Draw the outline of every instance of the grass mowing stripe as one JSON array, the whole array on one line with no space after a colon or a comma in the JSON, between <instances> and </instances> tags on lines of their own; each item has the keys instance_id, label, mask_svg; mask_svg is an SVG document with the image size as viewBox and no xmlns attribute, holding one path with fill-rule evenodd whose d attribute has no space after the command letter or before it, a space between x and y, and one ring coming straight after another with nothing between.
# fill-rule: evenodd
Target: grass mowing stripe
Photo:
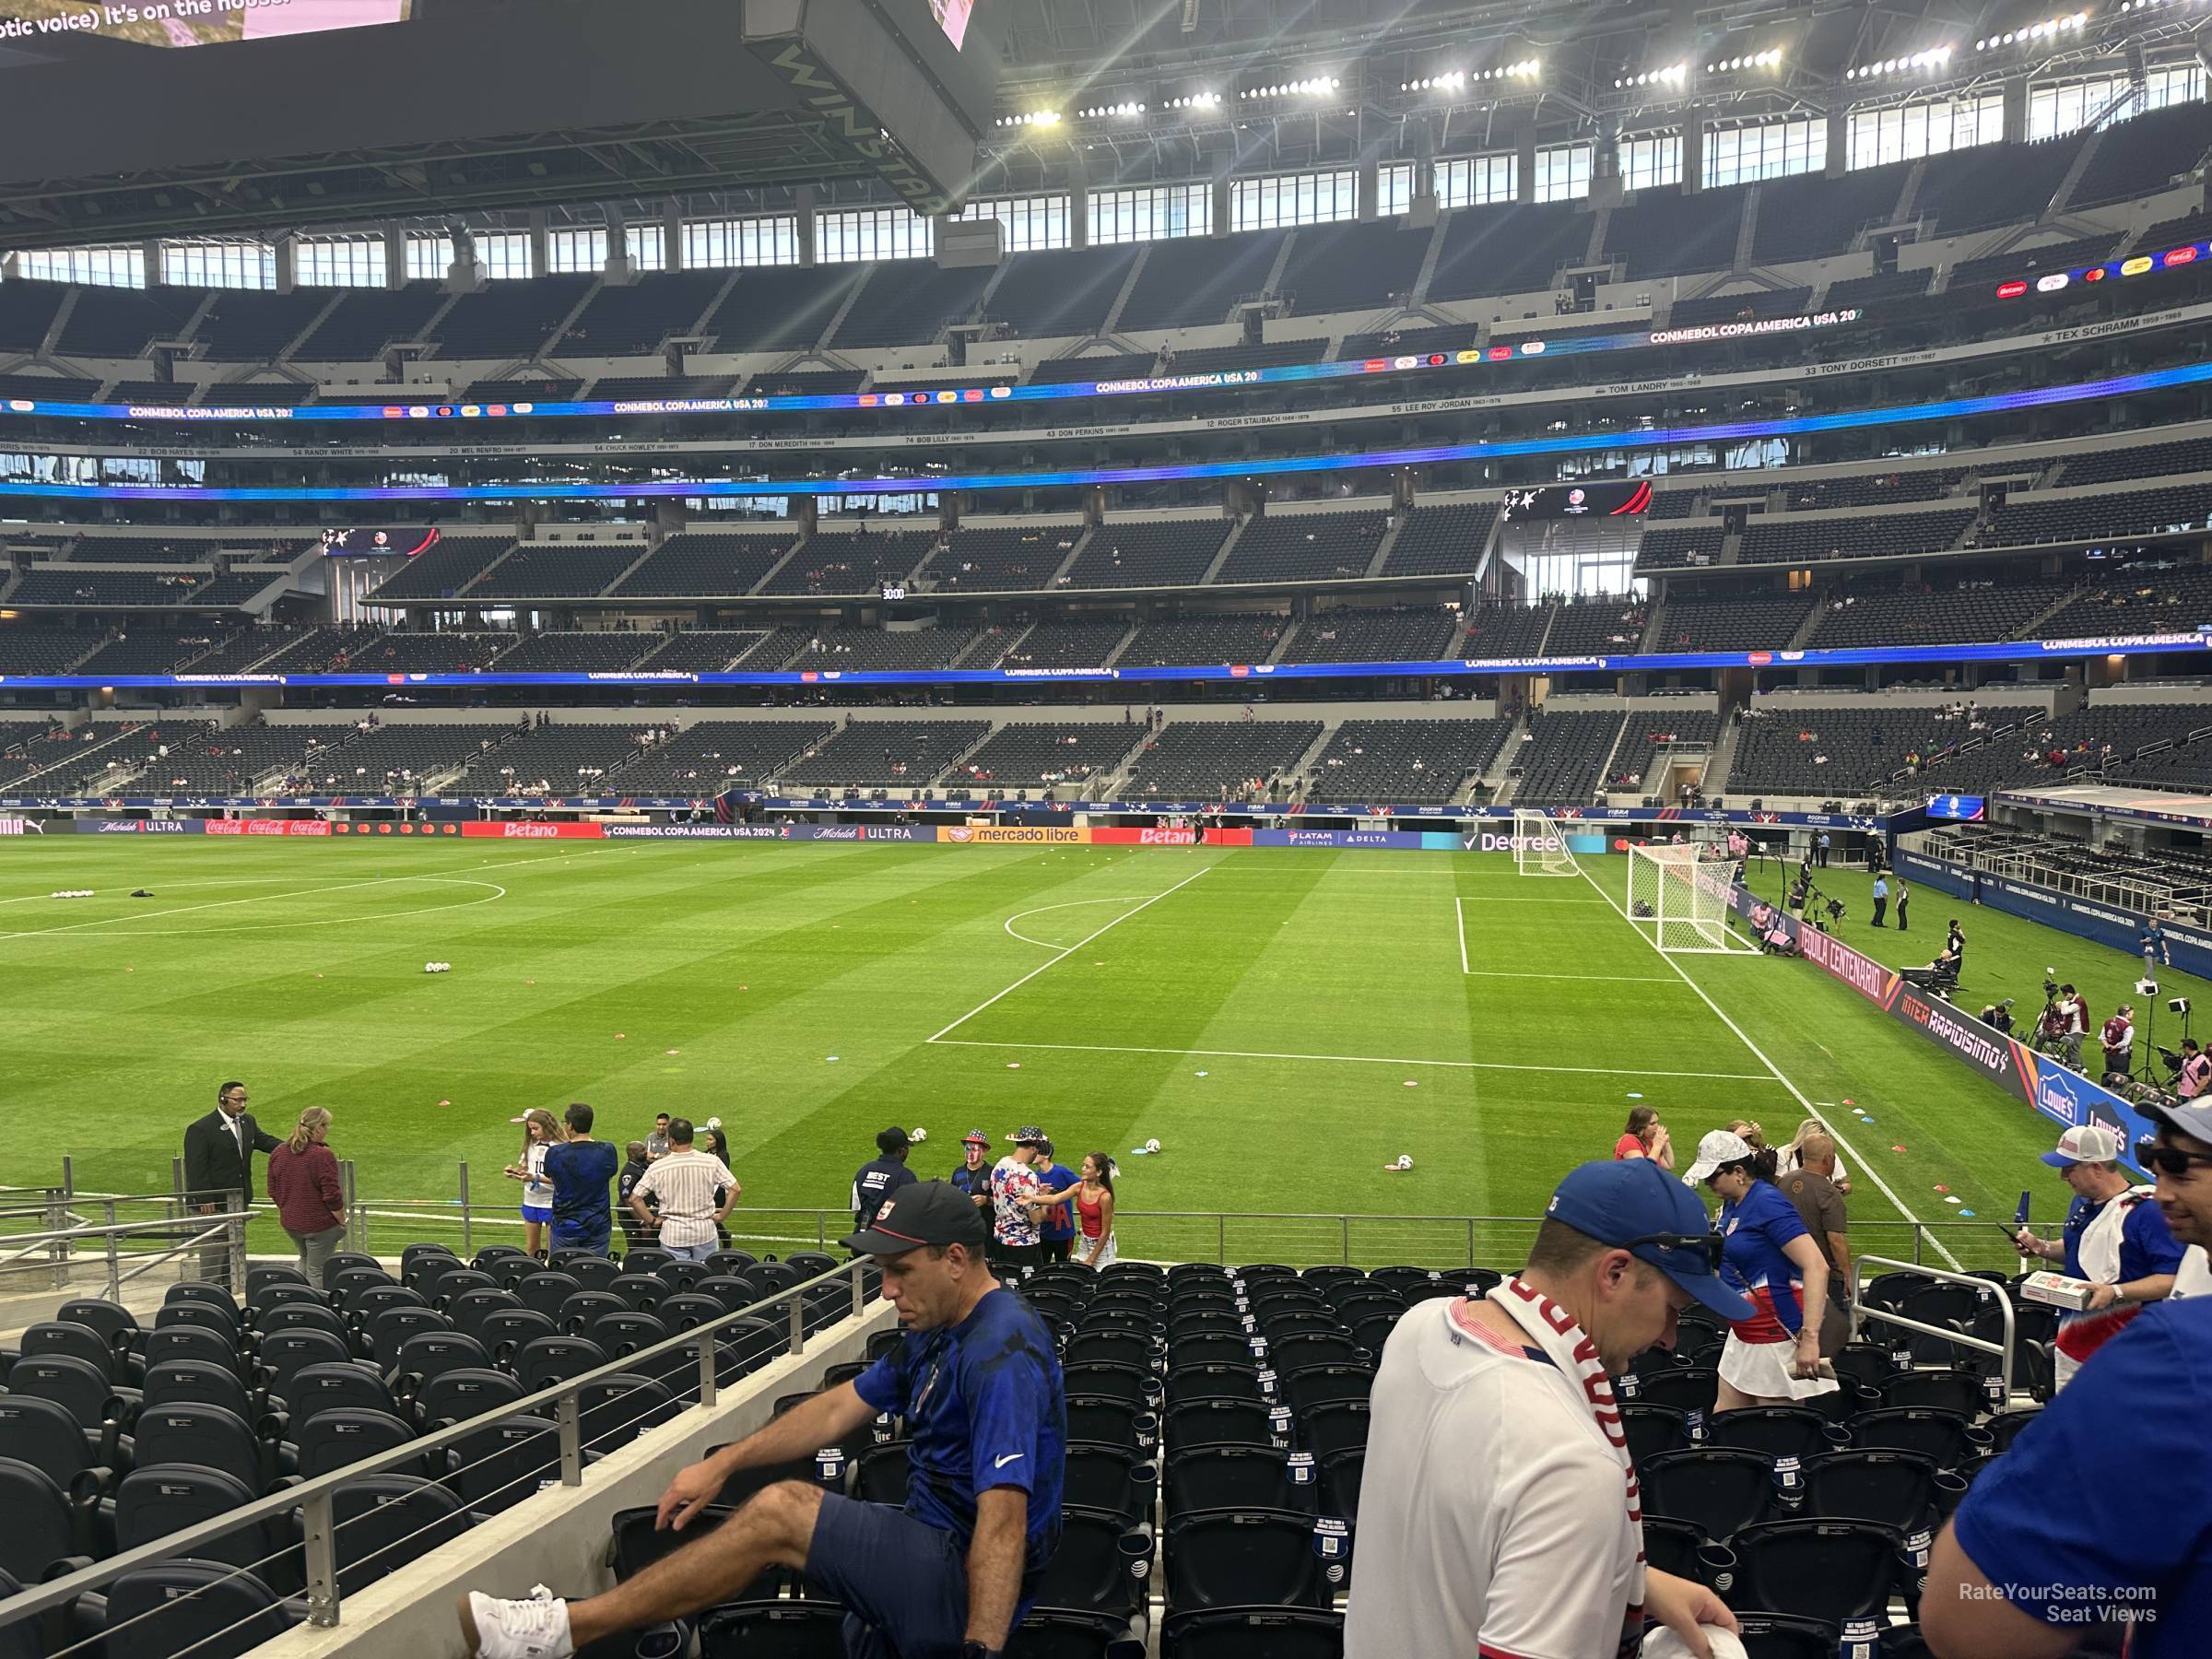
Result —
<instances>
[{"instance_id":1,"label":"grass mowing stripe","mask_svg":"<svg viewBox=\"0 0 2212 1659\"><path fill-rule=\"evenodd\" d=\"M1108 1044L1017 1041L932 1038L941 1045L1097 1053L1118 1053L1198 1057L1242 1058L1293 1062L1338 1063L1544 1074L1675 1077L1769 1083L1782 1079L1759 1074L1654 1070L1642 1067L1591 1067L1418 1058Z\"/></svg>"},{"instance_id":2,"label":"grass mowing stripe","mask_svg":"<svg viewBox=\"0 0 2212 1659\"><path fill-rule=\"evenodd\" d=\"M1628 915L1585 871L1584 878L1649 947L1685 982L1746 1047L1799 1102L1808 1117L1819 1116L1812 1102L1696 982L1641 928L1637 928ZM1877 1171L1838 1133L1830 1118L1822 1118L1839 1150L1846 1155L1852 1166L1864 1171L1904 1218L1919 1226L1922 1220L1901 1199ZM1955 1272L1961 1267L1959 1260L1936 1235L1929 1234L1929 1243Z\"/></svg>"}]
</instances>

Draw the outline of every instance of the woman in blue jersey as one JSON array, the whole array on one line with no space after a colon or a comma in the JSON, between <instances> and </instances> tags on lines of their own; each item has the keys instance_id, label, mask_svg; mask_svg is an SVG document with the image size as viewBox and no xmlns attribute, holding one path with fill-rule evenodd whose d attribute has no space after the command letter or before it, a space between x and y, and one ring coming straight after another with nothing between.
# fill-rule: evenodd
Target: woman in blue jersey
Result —
<instances>
[{"instance_id":1,"label":"woman in blue jersey","mask_svg":"<svg viewBox=\"0 0 2212 1659\"><path fill-rule=\"evenodd\" d=\"M1716 1226L1724 1240L1722 1278L1752 1300L1754 1316L1731 1327L1719 1367L1716 1410L1788 1404L1836 1390L1835 1377L1822 1372L1818 1336L1826 1300L1828 1269L1795 1208L1772 1182L1776 1155L1771 1148L1754 1148L1745 1137L1728 1130L1705 1135L1684 1182L1706 1184L1723 1202Z\"/></svg>"}]
</instances>

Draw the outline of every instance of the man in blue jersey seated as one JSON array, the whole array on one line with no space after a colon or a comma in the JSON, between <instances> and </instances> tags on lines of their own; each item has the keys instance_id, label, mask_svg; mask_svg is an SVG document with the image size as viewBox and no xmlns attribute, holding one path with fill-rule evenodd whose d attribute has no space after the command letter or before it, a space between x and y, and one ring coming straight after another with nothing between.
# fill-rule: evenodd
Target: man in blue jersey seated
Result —
<instances>
[{"instance_id":1,"label":"man in blue jersey seated","mask_svg":"<svg viewBox=\"0 0 2212 1659\"><path fill-rule=\"evenodd\" d=\"M701 1514L739 1470L803 1458L848 1440L885 1411L902 1418L911 1437L909 1494L903 1511L846 1499L801 1482L781 1482L760 1490L721 1525L604 1594L569 1604L542 1590L525 1601L470 1594L459 1607L467 1651L485 1659L562 1659L610 1633L686 1617L727 1599L771 1567L803 1570L813 1592L844 1605L847 1659L995 1659L1030 1604L1059 1539L1065 1444L1064 1383L1049 1334L1030 1304L999 1285L983 1260L990 1224L971 1200L940 1180L904 1188L881 1206L872 1225L841 1241L881 1262L884 1297L897 1307L906 1339L857 1379L796 1406L742 1441L679 1472L660 1500L658 1525L681 1530Z\"/></svg>"}]
</instances>

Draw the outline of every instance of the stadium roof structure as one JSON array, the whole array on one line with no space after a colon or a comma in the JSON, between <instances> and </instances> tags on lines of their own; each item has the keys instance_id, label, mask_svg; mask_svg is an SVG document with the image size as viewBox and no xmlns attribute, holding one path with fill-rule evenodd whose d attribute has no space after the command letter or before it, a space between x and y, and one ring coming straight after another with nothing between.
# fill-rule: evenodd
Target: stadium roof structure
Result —
<instances>
[{"instance_id":1,"label":"stadium roof structure","mask_svg":"<svg viewBox=\"0 0 2212 1659\"><path fill-rule=\"evenodd\" d=\"M971 179L1000 59L991 6L977 7L956 48L929 0L344 0L402 14L391 24L212 41L184 51L81 30L0 37L0 249L245 232L643 195L658 200L728 186L874 176L924 208L938 206ZM15 0L7 14L61 15L61 0ZM899 179L901 164L926 182Z\"/></svg>"}]
</instances>

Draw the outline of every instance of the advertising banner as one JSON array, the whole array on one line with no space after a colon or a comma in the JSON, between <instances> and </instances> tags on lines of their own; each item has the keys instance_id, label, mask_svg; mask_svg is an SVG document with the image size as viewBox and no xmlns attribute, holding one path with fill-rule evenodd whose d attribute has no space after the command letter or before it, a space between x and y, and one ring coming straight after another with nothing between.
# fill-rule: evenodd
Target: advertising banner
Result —
<instances>
[{"instance_id":1,"label":"advertising banner","mask_svg":"<svg viewBox=\"0 0 2212 1659\"><path fill-rule=\"evenodd\" d=\"M596 823L507 821L468 821L459 827L464 837L510 840L605 839L606 827Z\"/></svg>"},{"instance_id":2,"label":"advertising banner","mask_svg":"<svg viewBox=\"0 0 2212 1659\"><path fill-rule=\"evenodd\" d=\"M245 819L209 819L205 821L204 833L216 836L234 836L330 837L333 832L333 824L325 819L249 818Z\"/></svg>"},{"instance_id":3,"label":"advertising banner","mask_svg":"<svg viewBox=\"0 0 2212 1659\"><path fill-rule=\"evenodd\" d=\"M959 826L939 828L938 840L957 844L1083 845L1093 844L1096 831L1088 828L1034 826Z\"/></svg>"},{"instance_id":4,"label":"advertising banner","mask_svg":"<svg viewBox=\"0 0 2212 1659\"><path fill-rule=\"evenodd\" d=\"M206 823L197 819L78 818L72 821L75 832L96 834L182 834L205 832Z\"/></svg>"},{"instance_id":5,"label":"advertising banner","mask_svg":"<svg viewBox=\"0 0 2212 1659\"><path fill-rule=\"evenodd\" d=\"M1806 959L1909 1029L2064 1127L2096 1124L2112 1131L2120 1143L2123 1162L2140 1178L2145 1174L2134 1162L2134 1146L2152 1133L2152 1125L2125 1100L1946 1001L1904 982L1902 976L1833 936L1800 924L1796 918L1741 886L1731 888L1730 905L1760 937L1778 925L1792 938Z\"/></svg>"},{"instance_id":6,"label":"advertising banner","mask_svg":"<svg viewBox=\"0 0 2212 1659\"><path fill-rule=\"evenodd\" d=\"M1093 828L1090 832L1091 844L1156 846L1194 846L1200 843L1200 832L1194 829L1121 826Z\"/></svg>"},{"instance_id":7,"label":"advertising banner","mask_svg":"<svg viewBox=\"0 0 2212 1659\"><path fill-rule=\"evenodd\" d=\"M1362 848L1421 850L1425 844L1422 833L1412 831L1301 830L1262 830L1252 831L1252 846L1306 848ZM1458 838L1451 838L1455 846Z\"/></svg>"},{"instance_id":8,"label":"advertising banner","mask_svg":"<svg viewBox=\"0 0 2212 1659\"><path fill-rule=\"evenodd\" d=\"M452 837L467 833L472 826L457 822L418 823L408 821L374 820L335 825L335 832L341 835L418 837L427 839L438 835Z\"/></svg>"}]
</instances>

